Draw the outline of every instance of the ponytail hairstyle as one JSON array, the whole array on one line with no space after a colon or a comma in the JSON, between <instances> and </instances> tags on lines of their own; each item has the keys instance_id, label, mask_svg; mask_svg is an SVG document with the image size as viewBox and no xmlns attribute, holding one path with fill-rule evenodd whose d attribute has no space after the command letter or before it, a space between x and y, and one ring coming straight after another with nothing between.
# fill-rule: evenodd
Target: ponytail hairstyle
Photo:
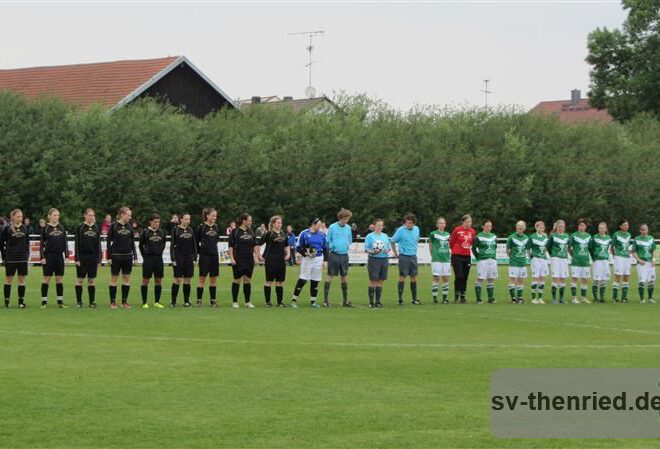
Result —
<instances>
[{"instance_id":1,"label":"ponytail hairstyle","mask_svg":"<svg viewBox=\"0 0 660 449\"><path fill-rule=\"evenodd\" d=\"M95 212L93 208L87 208L84 210L83 217L85 217L88 213L93 212L91 213Z\"/></svg>"},{"instance_id":2,"label":"ponytail hairstyle","mask_svg":"<svg viewBox=\"0 0 660 449\"><path fill-rule=\"evenodd\" d=\"M203 222L206 223L208 215L209 215L213 212L217 212L215 208L210 207L208 208L204 208L202 212L202 214Z\"/></svg>"},{"instance_id":3,"label":"ponytail hairstyle","mask_svg":"<svg viewBox=\"0 0 660 449\"><path fill-rule=\"evenodd\" d=\"M559 224L563 224L565 227L565 221L562 219L558 219L560 220L555 221L553 225L552 232L552 233L556 233Z\"/></svg>"},{"instance_id":4,"label":"ponytail hairstyle","mask_svg":"<svg viewBox=\"0 0 660 449\"><path fill-rule=\"evenodd\" d=\"M238 225L241 226L250 216L250 214L246 212L243 212L238 218Z\"/></svg>"},{"instance_id":5,"label":"ponytail hairstyle","mask_svg":"<svg viewBox=\"0 0 660 449\"><path fill-rule=\"evenodd\" d=\"M10 213L10 218L12 221L13 223L13 218L18 214L20 213L22 216L22 210L17 208L15 209L13 209Z\"/></svg>"},{"instance_id":6,"label":"ponytail hairstyle","mask_svg":"<svg viewBox=\"0 0 660 449\"><path fill-rule=\"evenodd\" d=\"M271 232L272 232L274 223L278 220L282 220L282 217L278 215L276 215L270 218L268 225L268 231Z\"/></svg>"},{"instance_id":7,"label":"ponytail hairstyle","mask_svg":"<svg viewBox=\"0 0 660 449\"><path fill-rule=\"evenodd\" d=\"M49 210L47 214L47 215L50 220L51 215L55 212L59 212L60 211L56 208L53 208L49 209Z\"/></svg>"},{"instance_id":8,"label":"ponytail hairstyle","mask_svg":"<svg viewBox=\"0 0 660 449\"><path fill-rule=\"evenodd\" d=\"M116 218L118 220L120 219L122 215L130 210L131 209L125 206L120 208L119 209Z\"/></svg>"}]
</instances>

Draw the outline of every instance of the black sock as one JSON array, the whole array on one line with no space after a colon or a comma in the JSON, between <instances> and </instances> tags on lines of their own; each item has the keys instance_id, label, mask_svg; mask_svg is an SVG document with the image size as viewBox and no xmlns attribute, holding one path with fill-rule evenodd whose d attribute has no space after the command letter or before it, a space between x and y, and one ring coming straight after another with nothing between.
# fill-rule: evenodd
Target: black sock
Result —
<instances>
[{"instance_id":1,"label":"black sock","mask_svg":"<svg viewBox=\"0 0 660 449\"><path fill-rule=\"evenodd\" d=\"M250 302L251 292L251 284L249 283L243 283L243 291L244 299L246 304Z\"/></svg>"},{"instance_id":2,"label":"black sock","mask_svg":"<svg viewBox=\"0 0 660 449\"><path fill-rule=\"evenodd\" d=\"M271 302L271 286L266 285L263 286L264 294L266 304L270 304Z\"/></svg>"},{"instance_id":3,"label":"black sock","mask_svg":"<svg viewBox=\"0 0 660 449\"><path fill-rule=\"evenodd\" d=\"M116 302L117 286L109 286L109 290L110 300L113 304Z\"/></svg>"},{"instance_id":4,"label":"black sock","mask_svg":"<svg viewBox=\"0 0 660 449\"><path fill-rule=\"evenodd\" d=\"M4 295L5 303L7 304L9 301L11 294L11 284L4 284Z\"/></svg>"},{"instance_id":5,"label":"black sock","mask_svg":"<svg viewBox=\"0 0 660 449\"><path fill-rule=\"evenodd\" d=\"M375 291L376 303L380 303L381 301L382 291L382 287L375 287Z\"/></svg>"},{"instance_id":6,"label":"black sock","mask_svg":"<svg viewBox=\"0 0 660 449\"><path fill-rule=\"evenodd\" d=\"M58 304L61 304L63 301L64 287L62 283L56 283L56 292L57 300Z\"/></svg>"},{"instance_id":7,"label":"black sock","mask_svg":"<svg viewBox=\"0 0 660 449\"><path fill-rule=\"evenodd\" d=\"M303 279L298 279L297 283L294 289L294 295L293 293L294 298L298 298L303 288L307 281Z\"/></svg>"},{"instance_id":8,"label":"black sock","mask_svg":"<svg viewBox=\"0 0 660 449\"><path fill-rule=\"evenodd\" d=\"M43 303L43 298L47 298L48 294L49 286L50 285L46 283L42 283L41 286L41 293L42 301Z\"/></svg>"},{"instance_id":9,"label":"black sock","mask_svg":"<svg viewBox=\"0 0 660 449\"><path fill-rule=\"evenodd\" d=\"M90 304L94 304L95 302L95 295L96 289L94 285L88 285L88 289L89 301Z\"/></svg>"},{"instance_id":10,"label":"black sock","mask_svg":"<svg viewBox=\"0 0 660 449\"><path fill-rule=\"evenodd\" d=\"M174 283L172 284L171 293L171 300L172 304L176 304L179 290L179 284Z\"/></svg>"},{"instance_id":11,"label":"black sock","mask_svg":"<svg viewBox=\"0 0 660 449\"><path fill-rule=\"evenodd\" d=\"M277 304L282 304L283 300L283 286L276 286L275 289L277 301Z\"/></svg>"},{"instance_id":12,"label":"black sock","mask_svg":"<svg viewBox=\"0 0 660 449\"><path fill-rule=\"evenodd\" d=\"M190 299L191 289L191 285L189 284L185 284L184 282L183 289L184 302L187 303L188 303Z\"/></svg>"},{"instance_id":13,"label":"black sock","mask_svg":"<svg viewBox=\"0 0 660 449\"><path fill-rule=\"evenodd\" d=\"M369 304L373 305L374 301L375 287L370 287L372 286L368 287L368 292Z\"/></svg>"},{"instance_id":14,"label":"black sock","mask_svg":"<svg viewBox=\"0 0 660 449\"><path fill-rule=\"evenodd\" d=\"M81 285L77 285L76 284L75 289L76 300L78 304L81 304L82 302L83 286Z\"/></svg>"},{"instance_id":15,"label":"black sock","mask_svg":"<svg viewBox=\"0 0 660 449\"><path fill-rule=\"evenodd\" d=\"M348 283L346 282L342 282L341 285L342 294L343 302L347 302L348 300Z\"/></svg>"},{"instance_id":16,"label":"black sock","mask_svg":"<svg viewBox=\"0 0 660 449\"><path fill-rule=\"evenodd\" d=\"M398 284L398 298L400 302L403 300L404 285L404 281L399 281Z\"/></svg>"},{"instance_id":17,"label":"black sock","mask_svg":"<svg viewBox=\"0 0 660 449\"><path fill-rule=\"evenodd\" d=\"M238 302L238 297L240 290L240 284L235 282L231 284L233 285L232 286L231 290L232 294L232 301L235 302L233 303Z\"/></svg>"},{"instance_id":18,"label":"black sock","mask_svg":"<svg viewBox=\"0 0 660 449\"><path fill-rule=\"evenodd\" d=\"M196 296L198 301L200 302L202 301L204 288L203 286L198 286L196 290L197 294Z\"/></svg>"},{"instance_id":19,"label":"black sock","mask_svg":"<svg viewBox=\"0 0 660 449\"><path fill-rule=\"evenodd\" d=\"M217 298L217 287L215 286L209 286L209 290L210 300L213 302L215 302Z\"/></svg>"},{"instance_id":20,"label":"black sock","mask_svg":"<svg viewBox=\"0 0 660 449\"><path fill-rule=\"evenodd\" d=\"M417 300L417 282L415 281L416 282L411 281L410 284L410 288L412 296L412 300L415 301Z\"/></svg>"},{"instance_id":21,"label":"black sock","mask_svg":"<svg viewBox=\"0 0 660 449\"><path fill-rule=\"evenodd\" d=\"M161 298L162 292L162 285L157 284L154 286L155 302L155 303L159 303Z\"/></svg>"},{"instance_id":22,"label":"black sock","mask_svg":"<svg viewBox=\"0 0 660 449\"><path fill-rule=\"evenodd\" d=\"M130 285L126 285L122 284L121 289L122 300L122 304L126 303L128 299L130 290Z\"/></svg>"},{"instance_id":23,"label":"black sock","mask_svg":"<svg viewBox=\"0 0 660 449\"><path fill-rule=\"evenodd\" d=\"M315 301L318 295L318 287L319 281L310 280L310 293L312 301Z\"/></svg>"},{"instance_id":24,"label":"black sock","mask_svg":"<svg viewBox=\"0 0 660 449\"><path fill-rule=\"evenodd\" d=\"M148 285L141 285L141 293L142 303L145 304L147 303L148 291Z\"/></svg>"},{"instance_id":25,"label":"black sock","mask_svg":"<svg viewBox=\"0 0 660 449\"><path fill-rule=\"evenodd\" d=\"M324 302L328 302L329 293L331 284L329 284L331 283L326 281L324 284Z\"/></svg>"},{"instance_id":26,"label":"black sock","mask_svg":"<svg viewBox=\"0 0 660 449\"><path fill-rule=\"evenodd\" d=\"M26 287L25 285L19 285L18 288L18 296L19 304L20 304L24 303L24 299L25 295Z\"/></svg>"}]
</instances>

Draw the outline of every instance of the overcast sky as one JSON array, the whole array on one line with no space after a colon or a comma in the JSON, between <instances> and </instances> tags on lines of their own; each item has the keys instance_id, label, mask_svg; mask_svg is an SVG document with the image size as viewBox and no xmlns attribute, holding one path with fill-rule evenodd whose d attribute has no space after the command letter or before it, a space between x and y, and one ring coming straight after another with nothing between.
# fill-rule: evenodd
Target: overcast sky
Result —
<instances>
[{"instance_id":1,"label":"overcast sky","mask_svg":"<svg viewBox=\"0 0 660 449\"><path fill-rule=\"evenodd\" d=\"M570 99L570 90L577 87L587 94L589 69L585 62L587 34L597 26L619 27L626 17L619 2L564 2L324 3L28 3L0 3L0 68L7 68L185 55L233 98L248 98L253 95L303 96L307 82L305 38L287 33L323 29L326 34L315 41L313 84L318 92L332 96L333 92L368 93L404 110L416 104L484 105L482 78L491 78L491 103L532 106L541 100Z\"/></svg>"}]
</instances>

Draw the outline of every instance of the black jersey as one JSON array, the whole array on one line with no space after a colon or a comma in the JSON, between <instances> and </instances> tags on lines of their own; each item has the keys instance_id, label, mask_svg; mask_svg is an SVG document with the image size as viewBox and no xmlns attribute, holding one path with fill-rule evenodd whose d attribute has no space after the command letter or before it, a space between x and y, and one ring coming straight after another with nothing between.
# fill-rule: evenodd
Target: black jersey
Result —
<instances>
[{"instance_id":1,"label":"black jersey","mask_svg":"<svg viewBox=\"0 0 660 449\"><path fill-rule=\"evenodd\" d=\"M196 234L196 240L198 247L198 253L201 255L218 256L219 227L215 224L210 226L206 223L202 223L197 227Z\"/></svg>"},{"instance_id":2,"label":"black jersey","mask_svg":"<svg viewBox=\"0 0 660 449\"><path fill-rule=\"evenodd\" d=\"M165 232L161 229L154 230L148 227L149 228L144 229L140 235L139 244L139 249L142 256L154 255L158 256L162 256L165 248L166 240Z\"/></svg>"},{"instance_id":3,"label":"black jersey","mask_svg":"<svg viewBox=\"0 0 660 449\"><path fill-rule=\"evenodd\" d=\"M27 227L24 225L15 226L10 224L4 228L0 237L0 251L4 262L11 262L15 263L20 262L28 262L30 250L29 247L29 236Z\"/></svg>"},{"instance_id":4,"label":"black jersey","mask_svg":"<svg viewBox=\"0 0 660 449\"><path fill-rule=\"evenodd\" d=\"M258 245L258 241L252 229L244 229L240 227L236 227L231 233L229 237L229 247L233 249L233 254L235 259L253 259L254 255L254 247Z\"/></svg>"},{"instance_id":5,"label":"black jersey","mask_svg":"<svg viewBox=\"0 0 660 449\"><path fill-rule=\"evenodd\" d=\"M279 231L267 231L262 238L262 242L266 245L263 255L265 259L284 259L285 255L285 250L288 246L287 233L281 230Z\"/></svg>"},{"instance_id":6,"label":"black jersey","mask_svg":"<svg viewBox=\"0 0 660 449\"><path fill-rule=\"evenodd\" d=\"M46 255L58 255L63 254L66 259L68 255L67 238L65 229L61 224L53 225L49 223L43 228L41 233L40 246L40 255L41 259L44 259Z\"/></svg>"},{"instance_id":7,"label":"black jersey","mask_svg":"<svg viewBox=\"0 0 660 449\"><path fill-rule=\"evenodd\" d=\"M96 258L100 264L102 256L100 234L100 230L99 226L95 224L89 225L83 222L77 229L75 235L75 242L74 257L76 262L80 261L81 258L87 259Z\"/></svg>"},{"instance_id":8,"label":"black jersey","mask_svg":"<svg viewBox=\"0 0 660 449\"><path fill-rule=\"evenodd\" d=\"M183 261L188 260L197 260L197 246L194 232L190 226L185 228L178 226L173 229L172 234L170 248L171 261L179 260Z\"/></svg>"},{"instance_id":9,"label":"black jersey","mask_svg":"<svg viewBox=\"0 0 660 449\"><path fill-rule=\"evenodd\" d=\"M107 245L109 257L118 256L132 256L135 261L137 258L137 253L134 242L134 236L133 229L130 223L123 224L119 222L114 222L109 229L107 237Z\"/></svg>"}]
</instances>

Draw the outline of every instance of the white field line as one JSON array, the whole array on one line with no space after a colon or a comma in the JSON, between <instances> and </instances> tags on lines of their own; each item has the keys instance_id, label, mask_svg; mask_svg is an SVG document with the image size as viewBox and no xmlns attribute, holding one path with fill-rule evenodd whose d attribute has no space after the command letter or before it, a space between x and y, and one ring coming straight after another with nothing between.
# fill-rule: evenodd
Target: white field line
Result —
<instances>
[{"instance_id":1,"label":"white field line","mask_svg":"<svg viewBox=\"0 0 660 449\"><path fill-rule=\"evenodd\" d=\"M660 344L536 344L530 343L510 344L468 343L405 343L387 342L379 343L357 342L318 342L274 341L205 338L197 337L181 337L140 335L120 335L114 334L110 335L81 333L18 331L14 331L3 329L0 333L10 335L16 335L34 337L53 337L90 339L94 338L105 339L124 339L134 341L141 341L199 343L219 344L256 345L273 346L271 345L290 346L323 347L387 348L418 348L441 349L491 349L495 348L508 349L656 349L660 348Z\"/></svg>"}]
</instances>

